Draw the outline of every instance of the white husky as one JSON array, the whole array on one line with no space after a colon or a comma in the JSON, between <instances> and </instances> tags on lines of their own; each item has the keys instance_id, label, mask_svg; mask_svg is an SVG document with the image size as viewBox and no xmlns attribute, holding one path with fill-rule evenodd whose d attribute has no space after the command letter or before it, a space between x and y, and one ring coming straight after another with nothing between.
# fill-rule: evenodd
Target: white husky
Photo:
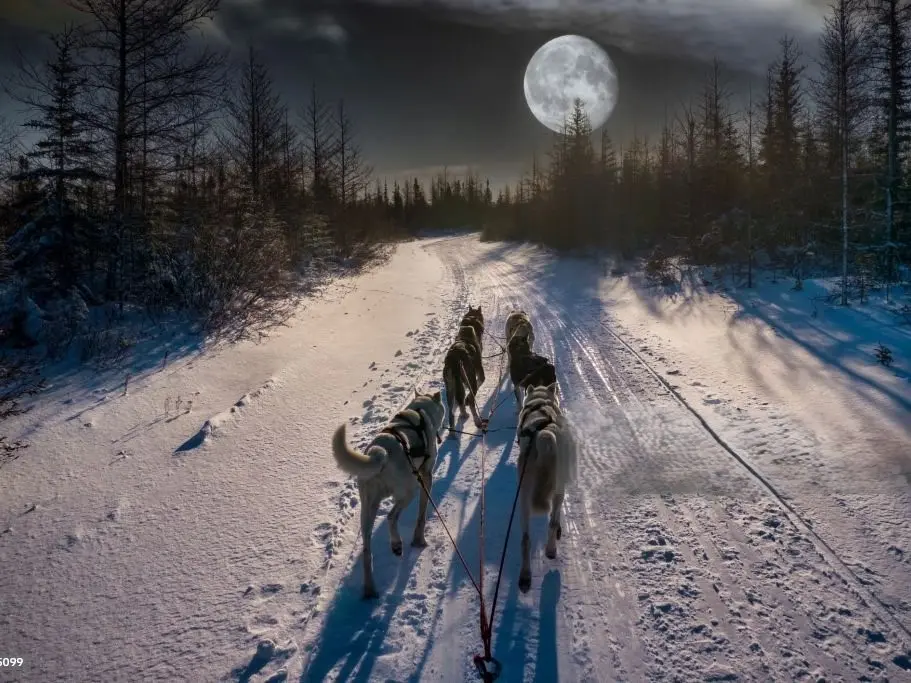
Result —
<instances>
[{"instance_id":1,"label":"white husky","mask_svg":"<svg viewBox=\"0 0 911 683\"><path fill-rule=\"evenodd\" d=\"M398 520L403 511L413 499L419 487L419 476L429 492L432 485L432 475L440 441L439 433L446 415L440 391L428 396L415 390L415 396L406 408L397 414L373 440L364 454L354 449L346 441L346 425L342 424L336 431L332 440L332 451L339 468L357 478L361 509L361 523L364 548L363 557L364 575L363 598L378 597L373 578L372 569L371 536L380 501L390 496L394 497L394 504L388 515L392 553L402 555L402 540L398 530ZM411 545L418 547L426 547L425 528L428 498L422 489L420 499L419 512Z\"/></svg>"},{"instance_id":2,"label":"white husky","mask_svg":"<svg viewBox=\"0 0 911 683\"><path fill-rule=\"evenodd\" d=\"M557 383L544 387L531 386L527 388L517 427L517 439L519 443L518 474L521 479L520 498L522 522L522 563L519 580L519 589L526 593L531 585L529 522L533 513L550 514L549 530L545 553L549 559L556 558L556 543L562 534L562 507L566 486L576 478L576 450L574 440L560 406Z\"/></svg>"}]
</instances>

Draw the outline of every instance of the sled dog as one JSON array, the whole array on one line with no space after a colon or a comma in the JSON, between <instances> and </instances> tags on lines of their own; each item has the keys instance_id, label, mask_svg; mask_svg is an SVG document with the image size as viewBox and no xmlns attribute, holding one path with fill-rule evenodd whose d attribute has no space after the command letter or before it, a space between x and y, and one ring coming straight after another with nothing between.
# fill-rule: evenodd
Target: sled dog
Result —
<instances>
[{"instance_id":1,"label":"sled dog","mask_svg":"<svg viewBox=\"0 0 911 683\"><path fill-rule=\"evenodd\" d=\"M529 523L532 514L550 514L548 538L545 549L546 556L553 560L556 556L556 543L562 536L562 506L566 486L575 479L576 463L575 444L560 406L558 385L554 382L546 387L528 386L517 426L517 440L519 444L518 473L521 478L519 495L522 521L522 562L518 584L521 592L527 592L531 584Z\"/></svg>"},{"instance_id":2,"label":"sled dog","mask_svg":"<svg viewBox=\"0 0 911 683\"><path fill-rule=\"evenodd\" d=\"M484 318L482 313L481 306L475 309L469 303L469 310L463 317L460 323L460 327L468 325L474 329L476 334L479 348L483 351Z\"/></svg>"},{"instance_id":3,"label":"sled dog","mask_svg":"<svg viewBox=\"0 0 911 683\"><path fill-rule=\"evenodd\" d=\"M527 387L547 386L557 382L555 367L549 359L532 351L526 337L517 336L510 341L507 348L509 360L509 374L514 387L514 391L517 403L517 409L521 409L522 403L522 393Z\"/></svg>"},{"instance_id":4,"label":"sled dog","mask_svg":"<svg viewBox=\"0 0 911 683\"><path fill-rule=\"evenodd\" d=\"M364 578L363 598L374 598L378 596L373 579L372 566L371 539L375 519L381 501L390 496L394 497L394 504L388 515L392 553L400 556L403 550L402 541L398 528L398 518L414 497L419 488L419 476L429 492L432 484L432 475L440 441L439 433L444 419L444 407L440 391L430 395L418 392L415 388L414 397L406 408L399 412L374 438L364 454L354 449L347 443L345 423L338 427L332 439L333 455L339 468L357 478L361 511L361 528L364 546L363 555ZM421 489L418 517L411 546L426 547L425 528L428 498Z\"/></svg>"},{"instance_id":5,"label":"sled dog","mask_svg":"<svg viewBox=\"0 0 911 683\"><path fill-rule=\"evenodd\" d=\"M482 423L478 411L476 398L478 389L486 381L482 363L482 347L476 330L479 323L483 333L483 319L476 316L472 324L463 324L459 329L455 339L444 359L443 377L445 389L449 428L451 435L455 437L455 422L454 405L458 406L462 414L465 415L466 407L470 410L476 427L481 429ZM479 308L476 313L480 314Z\"/></svg>"},{"instance_id":6,"label":"sled dog","mask_svg":"<svg viewBox=\"0 0 911 683\"><path fill-rule=\"evenodd\" d=\"M521 337L527 339L529 347L532 347L535 339L533 330L529 316L523 311L514 311L507 317L505 331L505 337L508 349L509 342L516 337Z\"/></svg>"}]
</instances>

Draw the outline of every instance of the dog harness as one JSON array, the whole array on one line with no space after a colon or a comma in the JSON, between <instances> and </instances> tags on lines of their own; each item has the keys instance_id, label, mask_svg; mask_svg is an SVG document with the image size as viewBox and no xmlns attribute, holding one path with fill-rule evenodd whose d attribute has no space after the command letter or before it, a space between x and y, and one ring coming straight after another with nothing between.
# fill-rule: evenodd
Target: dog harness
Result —
<instances>
[{"instance_id":1,"label":"dog harness","mask_svg":"<svg viewBox=\"0 0 911 683\"><path fill-rule=\"evenodd\" d=\"M419 424L416 426L410 423L408 425L390 424L380 430L380 434L388 434L393 437L400 443L407 458L412 467L413 473L417 475L417 468L414 464L414 459L426 459L427 455L426 450L426 442L425 438L426 430L426 421L422 412L416 411L420 417ZM416 432L421 442L420 448L414 450L418 451L413 454L410 443L403 432L407 429L412 430ZM407 422L407 418L400 414L395 417Z\"/></svg>"},{"instance_id":2,"label":"dog harness","mask_svg":"<svg viewBox=\"0 0 911 683\"><path fill-rule=\"evenodd\" d=\"M556 422L555 415L549 403L543 399L539 398L529 402L531 404L523 408L522 422L523 426L519 431L516 438L516 443L519 444L522 437L527 437L532 438L538 433L547 427ZM533 413L539 414L533 421L529 419Z\"/></svg>"}]
</instances>

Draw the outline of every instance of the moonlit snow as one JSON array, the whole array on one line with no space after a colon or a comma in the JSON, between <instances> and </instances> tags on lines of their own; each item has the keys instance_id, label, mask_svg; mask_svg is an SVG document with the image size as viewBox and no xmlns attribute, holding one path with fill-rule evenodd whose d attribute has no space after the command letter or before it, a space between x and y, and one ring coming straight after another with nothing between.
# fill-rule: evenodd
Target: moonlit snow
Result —
<instances>
[{"instance_id":1,"label":"moonlit snow","mask_svg":"<svg viewBox=\"0 0 911 683\"><path fill-rule=\"evenodd\" d=\"M538 351L555 359L566 411L581 443L578 481L568 493L558 558L544 558L545 517L533 521L533 588L518 592L519 536L513 528L492 642L506 681L906 680L911 672L911 510L909 334L877 301L844 309L814 303L828 283L806 280L803 293L761 274L756 290L732 291L708 269L671 297L597 260L560 257L538 247L484 242L469 235L429 238L402 244L388 263L356 278L341 279L271 338L204 353L173 353L170 364L135 375L124 394L121 376L101 380L91 371L75 372L39 399L34 411L5 423L9 437L27 439L31 448L0 470L0 625L5 655L25 658L23 668L0 670L1 681L477 681L471 658L481 650L477 596L435 516L428 519L428 548L392 555L383 511L372 542L379 602L362 602L357 488L335 465L328 447L334 427L347 420L351 443L362 447L408 399L412 387L439 388L443 355L469 302L481 305L493 335L514 307L531 314ZM443 442L433 484L433 496L473 571L478 572L482 452L486 453L485 584L489 602L516 483L515 404L510 396L494 414L486 441L465 435ZM483 415L512 388L498 379L501 359L490 358L480 400ZM892 347L897 361L887 369L872 358L877 343ZM402 516L402 529L414 526L416 502Z\"/></svg>"}]
</instances>

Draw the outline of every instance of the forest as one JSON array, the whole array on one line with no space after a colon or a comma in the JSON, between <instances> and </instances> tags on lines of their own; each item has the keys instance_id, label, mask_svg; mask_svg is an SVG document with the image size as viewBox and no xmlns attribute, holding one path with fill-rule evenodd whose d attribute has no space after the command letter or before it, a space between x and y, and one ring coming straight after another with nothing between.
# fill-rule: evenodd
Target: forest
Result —
<instances>
[{"instance_id":1,"label":"forest","mask_svg":"<svg viewBox=\"0 0 911 683\"><path fill-rule=\"evenodd\" d=\"M3 343L8 347L42 347L55 356L77 346L83 360L130 346L114 323L130 316L186 315L207 332L259 332L287 319L305 289L334 268L354 268L382 257L384 244L431 228L481 230L484 239L532 240L559 249L603 250L627 257L645 256L649 272L660 280L672 278L671 263L733 264L751 286L753 269L776 265L800 277L809 268L843 275L843 304L856 278L890 284L901 278L909 256L909 34L911 7L901 0L834 0L812 63L792 37L784 37L761 90L749 93L749 106L738 112L720 63L709 65L702 94L667 114L661 134L616 144L605 129L594 135L581 102L545 155L537 155L518 185L492 189L487 179L441 175L425 187L417 180L390 184L374 175L358 144L356 130L343 101L325 102L314 84L305 107L293 109L278 91L255 46L240 63L194 39L200 25L218 11L218 0L127 0L117 3L69 0L85 19L52 35L48 60L38 65L23 62L3 91L31 113L23 125L0 124L0 290Z\"/></svg>"},{"instance_id":2,"label":"forest","mask_svg":"<svg viewBox=\"0 0 911 683\"><path fill-rule=\"evenodd\" d=\"M656 139L638 138L617 147L604 129L596 141L580 103L544 161L536 161L521 183L500 193L494 203L501 209L486 230L490 237L532 239L560 248L601 248L628 256L647 255L647 267L658 281L674 279L673 262L733 265L744 286L752 286L754 268L775 267L793 275L797 284L808 271L842 275L841 304L849 304L852 292L907 279L909 216L909 34L911 6L899 0L835 0L829 9L815 60L809 61L793 37L782 37L779 56L767 69L763 90L748 93L748 106L738 112L717 60L708 71L701 96L666 115L664 128ZM470 203L463 188L463 203Z\"/></svg>"}]
</instances>

